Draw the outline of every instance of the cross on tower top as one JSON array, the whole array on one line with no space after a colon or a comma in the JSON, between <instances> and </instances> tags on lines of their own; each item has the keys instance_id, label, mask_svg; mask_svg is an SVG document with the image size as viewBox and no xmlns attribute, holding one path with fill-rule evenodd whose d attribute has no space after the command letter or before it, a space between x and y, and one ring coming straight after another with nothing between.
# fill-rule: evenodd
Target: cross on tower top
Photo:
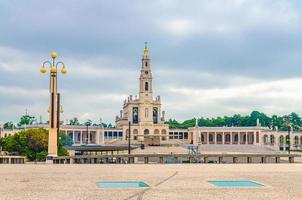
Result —
<instances>
[{"instance_id":1,"label":"cross on tower top","mask_svg":"<svg viewBox=\"0 0 302 200\"><path fill-rule=\"evenodd\" d=\"M144 52L144 56L147 56L148 52L147 42L145 42Z\"/></svg>"}]
</instances>

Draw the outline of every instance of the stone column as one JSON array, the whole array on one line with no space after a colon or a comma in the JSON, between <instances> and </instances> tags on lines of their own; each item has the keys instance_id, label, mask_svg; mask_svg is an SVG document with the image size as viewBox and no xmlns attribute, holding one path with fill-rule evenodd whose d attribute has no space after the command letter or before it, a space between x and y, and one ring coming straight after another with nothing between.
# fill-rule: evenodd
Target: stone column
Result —
<instances>
[{"instance_id":1,"label":"stone column","mask_svg":"<svg viewBox=\"0 0 302 200\"><path fill-rule=\"evenodd\" d=\"M217 144L216 137L216 132L214 132L214 144Z\"/></svg>"},{"instance_id":2,"label":"stone column","mask_svg":"<svg viewBox=\"0 0 302 200\"><path fill-rule=\"evenodd\" d=\"M209 143L209 132L206 132L206 138L207 136L206 141L208 145Z\"/></svg>"},{"instance_id":3,"label":"stone column","mask_svg":"<svg viewBox=\"0 0 302 200\"><path fill-rule=\"evenodd\" d=\"M233 144L233 134L234 133L230 132L230 144Z\"/></svg>"},{"instance_id":4,"label":"stone column","mask_svg":"<svg viewBox=\"0 0 302 200\"><path fill-rule=\"evenodd\" d=\"M225 144L225 132L223 132L222 135L222 144Z\"/></svg>"},{"instance_id":5,"label":"stone column","mask_svg":"<svg viewBox=\"0 0 302 200\"><path fill-rule=\"evenodd\" d=\"M87 136L88 142L86 143L90 144L91 140L90 142L91 137L90 139L90 132L92 132L88 130L87 132Z\"/></svg>"},{"instance_id":6,"label":"stone column","mask_svg":"<svg viewBox=\"0 0 302 200\"><path fill-rule=\"evenodd\" d=\"M76 138L75 135L75 131L73 131L73 143L75 144L76 139L75 141Z\"/></svg>"},{"instance_id":7,"label":"stone column","mask_svg":"<svg viewBox=\"0 0 302 200\"><path fill-rule=\"evenodd\" d=\"M241 134L242 133L238 132L238 144L241 144Z\"/></svg>"},{"instance_id":8,"label":"stone column","mask_svg":"<svg viewBox=\"0 0 302 200\"><path fill-rule=\"evenodd\" d=\"M199 142L199 132L197 126L196 128L195 135L196 133L195 137L197 138L195 138L196 142L194 143L198 144Z\"/></svg>"},{"instance_id":9,"label":"stone column","mask_svg":"<svg viewBox=\"0 0 302 200\"><path fill-rule=\"evenodd\" d=\"M99 132L99 141L100 139L99 144L103 145L104 143L104 132L105 131L101 130Z\"/></svg>"},{"instance_id":10,"label":"stone column","mask_svg":"<svg viewBox=\"0 0 302 200\"><path fill-rule=\"evenodd\" d=\"M246 139L245 144L248 144L248 135L246 131L245 133L245 137Z\"/></svg>"},{"instance_id":11,"label":"stone column","mask_svg":"<svg viewBox=\"0 0 302 200\"><path fill-rule=\"evenodd\" d=\"M255 142L256 140L256 135L254 130L253 135L253 144L257 143Z\"/></svg>"}]
</instances>

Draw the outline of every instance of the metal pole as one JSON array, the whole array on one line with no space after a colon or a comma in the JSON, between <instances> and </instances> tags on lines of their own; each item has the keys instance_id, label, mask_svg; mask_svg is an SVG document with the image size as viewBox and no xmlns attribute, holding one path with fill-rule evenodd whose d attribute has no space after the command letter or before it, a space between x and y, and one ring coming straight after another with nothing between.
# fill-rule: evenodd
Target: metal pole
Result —
<instances>
[{"instance_id":1,"label":"metal pole","mask_svg":"<svg viewBox=\"0 0 302 200\"><path fill-rule=\"evenodd\" d=\"M59 153L59 141L60 137L59 139L60 135L60 93L57 93L57 146L58 150L57 150Z\"/></svg>"},{"instance_id":2,"label":"metal pole","mask_svg":"<svg viewBox=\"0 0 302 200\"><path fill-rule=\"evenodd\" d=\"M131 150L130 144L131 132L131 123L129 120L129 128L128 141L128 153L130 156Z\"/></svg>"},{"instance_id":3,"label":"metal pole","mask_svg":"<svg viewBox=\"0 0 302 200\"><path fill-rule=\"evenodd\" d=\"M88 144L88 140L89 136L88 135L88 126L89 126L87 122L86 127L86 131L87 135L86 140L86 144Z\"/></svg>"},{"instance_id":4,"label":"metal pole","mask_svg":"<svg viewBox=\"0 0 302 200\"><path fill-rule=\"evenodd\" d=\"M290 154L290 148L291 144L290 139L290 134L291 128L292 127L288 126L288 154Z\"/></svg>"}]
</instances>

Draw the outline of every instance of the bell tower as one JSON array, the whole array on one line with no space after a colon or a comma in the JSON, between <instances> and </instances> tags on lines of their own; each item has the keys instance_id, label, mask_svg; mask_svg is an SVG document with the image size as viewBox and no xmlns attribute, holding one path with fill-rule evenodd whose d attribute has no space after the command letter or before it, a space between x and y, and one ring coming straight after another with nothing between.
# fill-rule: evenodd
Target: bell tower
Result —
<instances>
[{"instance_id":1,"label":"bell tower","mask_svg":"<svg viewBox=\"0 0 302 200\"><path fill-rule=\"evenodd\" d=\"M145 43L144 53L142 59L142 63L140 77L140 89L139 96L140 100L144 102L148 101L152 101L153 98L152 93L152 75L150 65L150 59L148 53L147 41Z\"/></svg>"}]
</instances>

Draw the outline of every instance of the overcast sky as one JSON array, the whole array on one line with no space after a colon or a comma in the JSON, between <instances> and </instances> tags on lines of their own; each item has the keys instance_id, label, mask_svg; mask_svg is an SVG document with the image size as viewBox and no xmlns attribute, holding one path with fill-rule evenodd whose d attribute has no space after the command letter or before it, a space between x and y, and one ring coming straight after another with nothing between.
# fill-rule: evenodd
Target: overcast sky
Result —
<instances>
[{"instance_id":1,"label":"overcast sky","mask_svg":"<svg viewBox=\"0 0 302 200\"><path fill-rule=\"evenodd\" d=\"M200 0L193 1L173 0L132 1L70 0L59 1L18 0L0 0L0 123L12 120L16 122L27 108L29 113L46 121L49 101L48 87L49 77L40 73L41 63L49 58L49 53L54 50L58 52L58 59L63 61L69 70L66 76L59 75L59 87L65 112L61 118L66 120L77 116L82 122L88 119L98 122L100 117L105 122L113 122L122 107L123 100L130 94L136 95L138 92L140 61L143 52L144 42L148 42L154 81L153 91L154 95L161 95L163 107L167 117L182 120L196 116L211 117L238 114L248 114L255 109L270 114L286 114L294 111L302 115L302 2L297 0Z\"/></svg>"}]
</instances>

